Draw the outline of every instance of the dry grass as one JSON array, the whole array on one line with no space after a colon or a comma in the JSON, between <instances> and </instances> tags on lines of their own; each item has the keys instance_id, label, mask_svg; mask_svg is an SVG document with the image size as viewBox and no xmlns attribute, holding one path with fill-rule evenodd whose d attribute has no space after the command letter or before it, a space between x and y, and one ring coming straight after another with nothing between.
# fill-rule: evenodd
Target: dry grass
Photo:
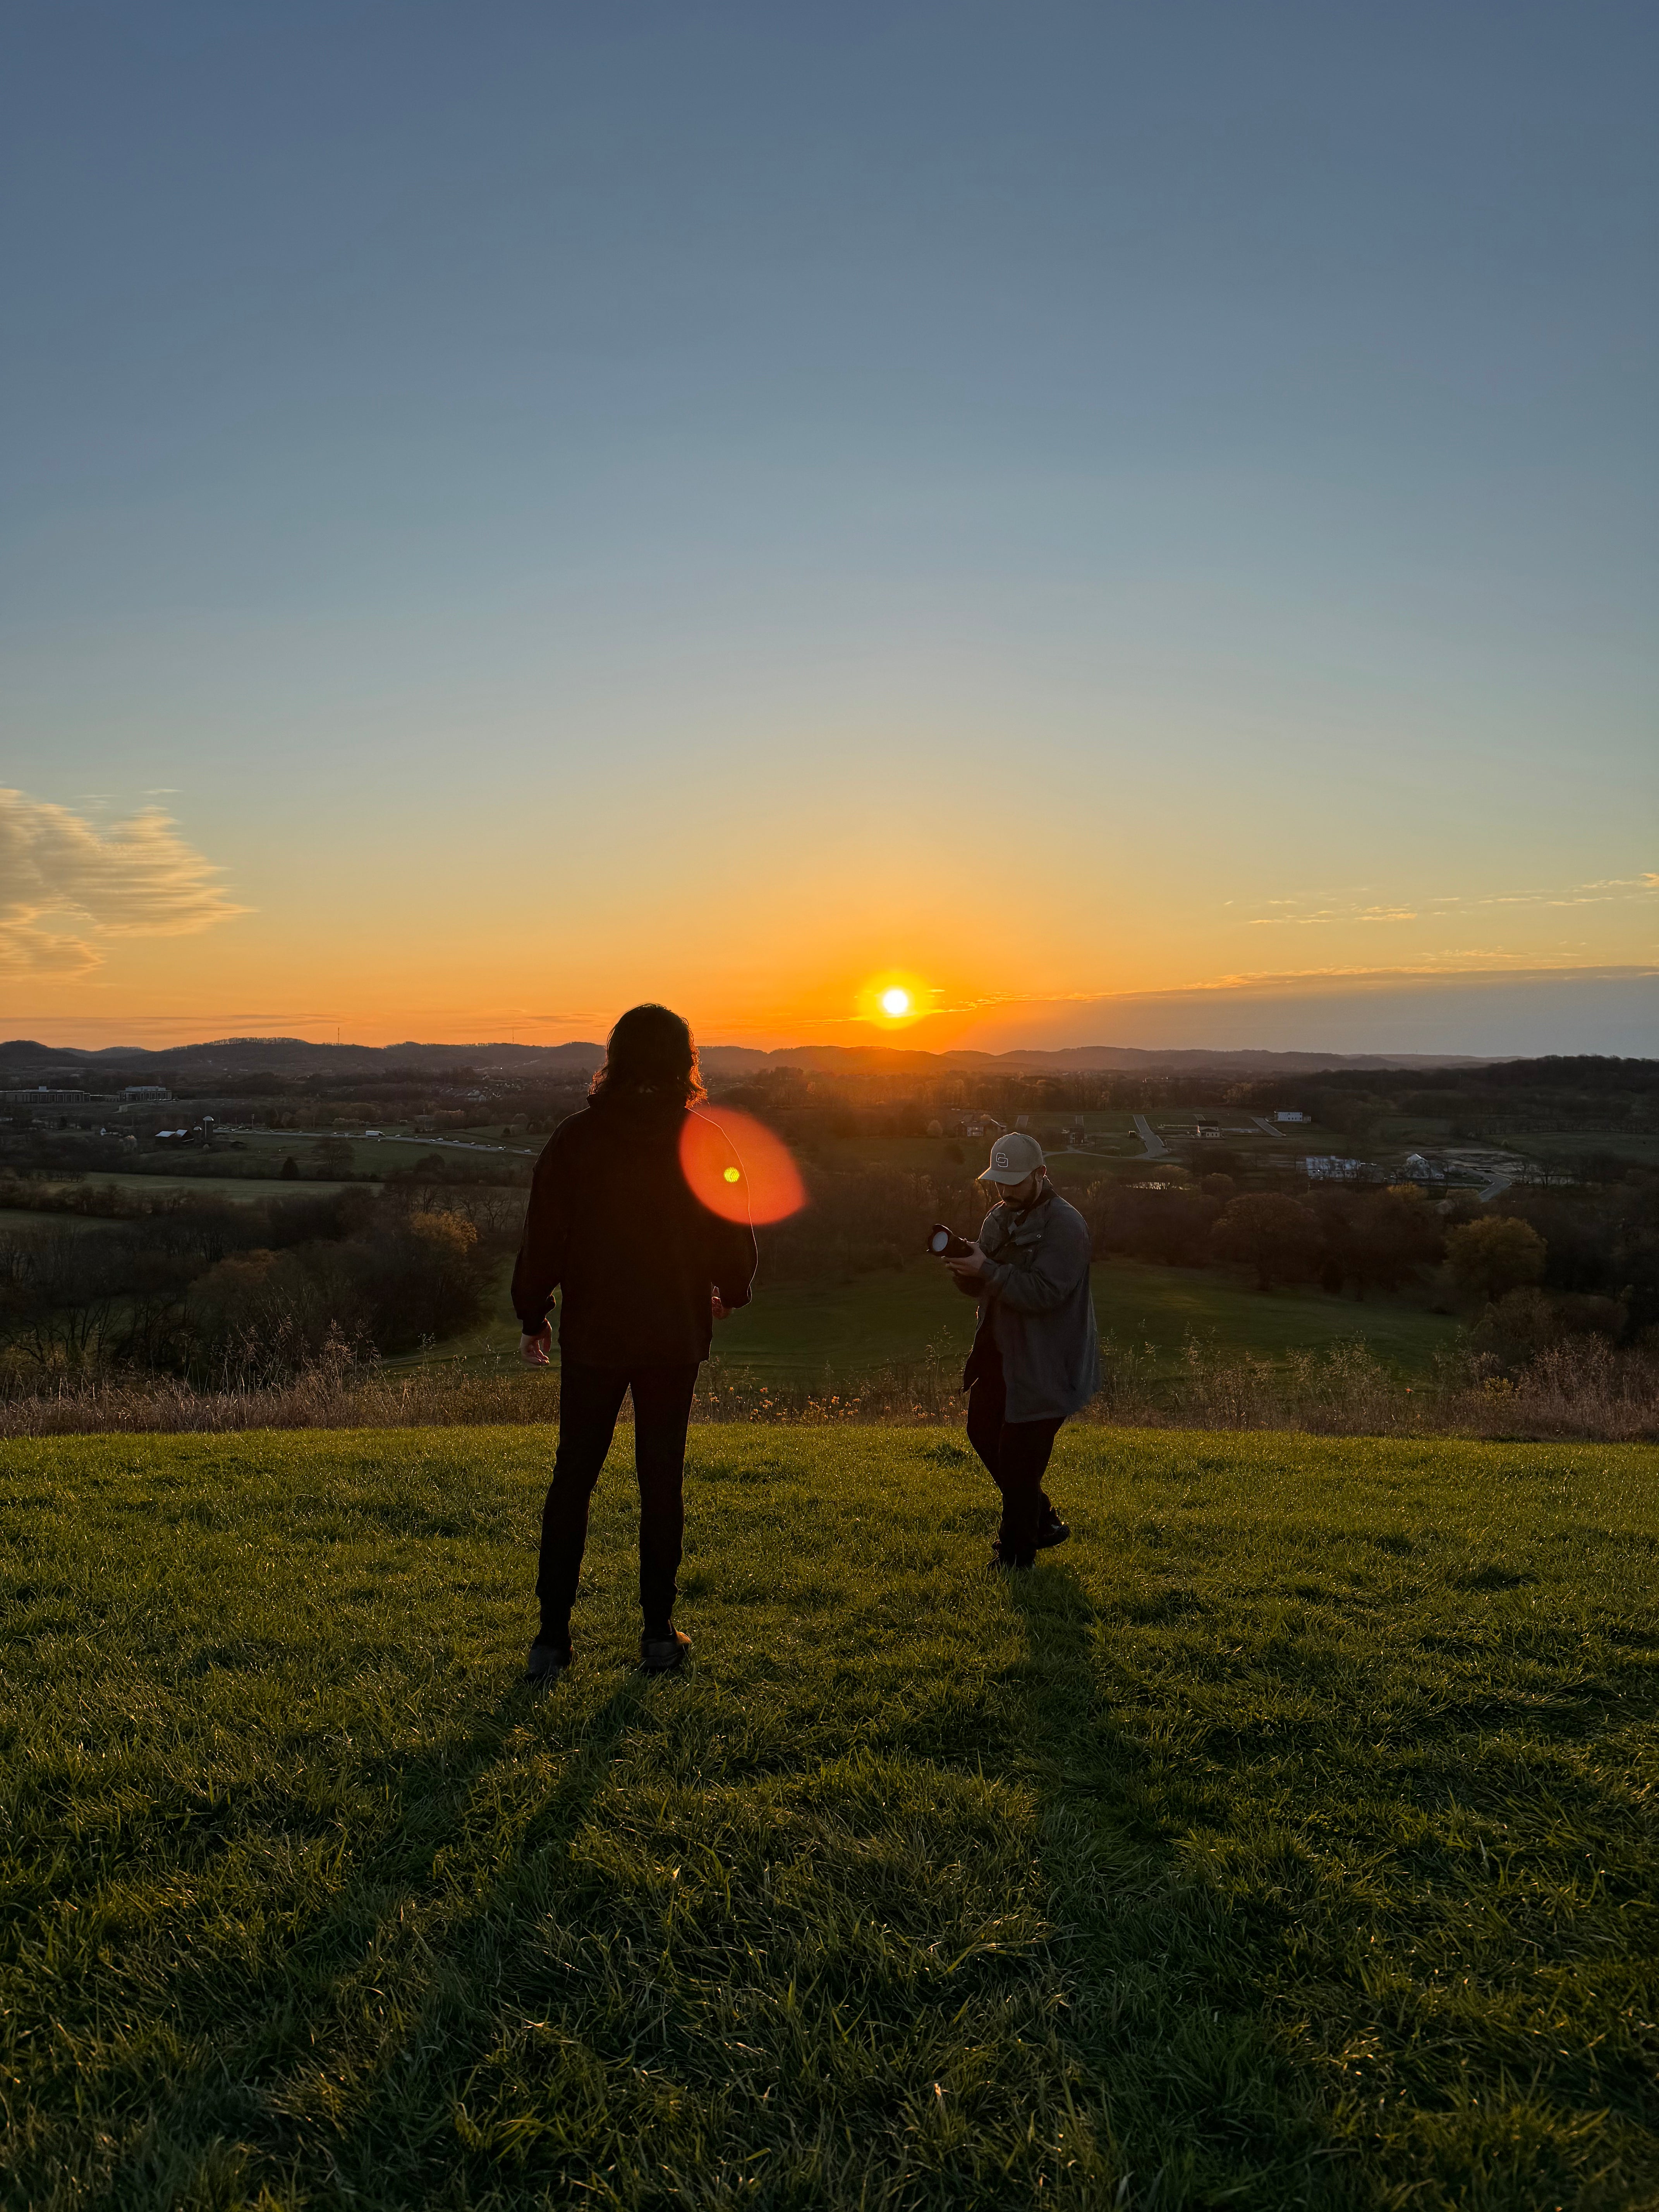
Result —
<instances>
[{"instance_id":1,"label":"dry grass","mask_svg":"<svg viewBox=\"0 0 1659 2212\"><path fill-rule=\"evenodd\" d=\"M1659 1441L1659 1359L1644 1351L1622 1352L1591 1337L1546 1351L1513 1375L1478 1356L1445 1362L1431 1384L1402 1382L1358 1342L1280 1362L1217 1352L1192 1340L1179 1376L1156 1375L1151 1358L1108 1346L1103 1387L1085 1419L1115 1426L1279 1431L1333 1436L1455 1436L1617 1442ZM0 1437L77 1433L538 1424L557 1418L557 1373L437 1366L390 1372L337 1348L289 1379L201 1389L169 1378L94 1372L14 1390L0 1401ZM698 1421L768 1421L820 1425L860 1422L908 1425L959 1422L966 1407L956 1369L932 1361L887 1367L830 1392L777 1382L711 1364L694 1409Z\"/></svg>"}]
</instances>

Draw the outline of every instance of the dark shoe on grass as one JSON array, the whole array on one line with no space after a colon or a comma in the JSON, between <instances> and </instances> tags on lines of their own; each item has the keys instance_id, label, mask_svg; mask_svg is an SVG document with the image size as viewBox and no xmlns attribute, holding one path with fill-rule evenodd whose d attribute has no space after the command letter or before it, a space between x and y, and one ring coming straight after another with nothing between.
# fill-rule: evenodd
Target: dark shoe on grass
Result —
<instances>
[{"instance_id":1,"label":"dark shoe on grass","mask_svg":"<svg viewBox=\"0 0 1659 2212\"><path fill-rule=\"evenodd\" d=\"M641 1635L640 1666L642 1671L651 1674L663 1674L680 1669L685 1664L691 1649L691 1638L683 1632L671 1629L667 1636L659 1639Z\"/></svg>"},{"instance_id":2,"label":"dark shoe on grass","mask_svg":"<svg viewBox=\"0 0 1659 2212\"><path fill-rule=\"evenodd\" d=\"M530 1645L526 1665L526 1682L538 1686L550 1686L574 1662L574 1647L568 1643L562 1646L544 1642L538 1638Z\"/></svg>"},{"instance_id":3,"label":"dark shoe on grass","mask_svg":"<svg viewBox=\"0 0 1659 2212\"><path fill-rule=\"evenodd\" d=\"M1035 1550L1016 1553L1005 1551L1000 1539L993 1542L989 1567L992 1572L1020 1571L1028 1571L1035 1565Z\"/></svg>"},{"instance_id":4,"label":"dark shoe on grass","mask_svg":"<svg viewBox=\"0 0 1659 2212\"><path fill-rule=\"evenodd\" d=\"M1054 1547L1068 1540L1072 1533L1070 1526L1062 1520L1057 1512L1051 1508L1047 1522L1035 1539L1035 1548L1041 1549Z\"/></svg>"}]
</instances>

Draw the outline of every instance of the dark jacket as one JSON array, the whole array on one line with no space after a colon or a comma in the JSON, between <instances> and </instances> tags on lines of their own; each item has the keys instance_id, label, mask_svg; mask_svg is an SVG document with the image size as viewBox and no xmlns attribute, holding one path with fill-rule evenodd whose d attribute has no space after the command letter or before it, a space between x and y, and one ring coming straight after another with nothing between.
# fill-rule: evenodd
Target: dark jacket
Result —
<instances>
[{"instance_id":1,"label":"dark jacket","mask_svg":"<svg viewBox=\"0 0 1659 2212\"><path fill-rule=\"evenodd\" d=\"M544 1325L556 1286L562 1291L558 1340L567 1359L610 1367L690 1364L707 1358L712 1337L711 1286L728 1308L746 1305L758 1255L751 1229L714 1216L695 1198L680 1169L679 1140L689 1115L678 1106L625 1097L600 1099L560 1123L538 1159L512 1288L513 1304L524 1332L533 1334Z\"/></svg>"},{"instance_id":2,"label":"dark jacket","mask_svg":"<svg viewBox=\"0 0 1659 2212\"><path fill-rule=\"evenodd\" d=\"M1083 1217L1046 1183L1035 1202L1022 1212L999 1204L985 1219L978 1241L990 1264L980 1295L978 1329L964 1376L965 1388L975 1380L981 1338L988 1332L1000 1357L1006 1390L1006 1419L1012 1423L1066 1417L1087 1406L1099 1387L1099 1339L1090 1286L1091 1237Z\"/></svg>"}]
</instances>

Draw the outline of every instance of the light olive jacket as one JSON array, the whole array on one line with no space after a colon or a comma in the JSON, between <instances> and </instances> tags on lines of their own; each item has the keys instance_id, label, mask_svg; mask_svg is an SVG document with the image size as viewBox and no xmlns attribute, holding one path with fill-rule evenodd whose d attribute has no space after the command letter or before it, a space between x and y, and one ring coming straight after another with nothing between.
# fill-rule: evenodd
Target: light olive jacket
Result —
<instances>
[{"instance_id":1,"label":"light olive jacket","mask_svg":"<svg viewBox=\"0 0 1659 2212\"><path fill-rule=\"evenodd\" d=\"M1006 1392L1006 1420L1012 1422L1065 1418L1087 1406L1099 1387L1099 1339L1090 1283L1091 1236L1083 1217L1049 1187L1023 1215L1000 1203L986 1218L977 1241L991 1263L980 1300L975 1343L988 1328L1000 1356ZM967 1379L971 1381L975 1362L970 1356Z\"/></svg>"}]
</instances>

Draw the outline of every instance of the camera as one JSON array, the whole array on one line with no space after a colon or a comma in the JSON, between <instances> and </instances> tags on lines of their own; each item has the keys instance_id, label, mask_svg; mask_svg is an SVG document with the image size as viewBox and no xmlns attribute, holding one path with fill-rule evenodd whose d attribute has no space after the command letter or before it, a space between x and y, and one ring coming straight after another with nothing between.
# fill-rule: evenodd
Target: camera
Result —
<instances>
[{"instance_id":1,"label":"camera","mask_svg":"<svg viewBox=\"0 0 1659 2212\"><path fill-rule=\"evenodd\" d=\"M953 1259L968 1256L972 1249L971 1244L945 1224L936 1223L930 1231L927 1239L927 1250L940 1258Z\"/></svg>"}]
</instances>

